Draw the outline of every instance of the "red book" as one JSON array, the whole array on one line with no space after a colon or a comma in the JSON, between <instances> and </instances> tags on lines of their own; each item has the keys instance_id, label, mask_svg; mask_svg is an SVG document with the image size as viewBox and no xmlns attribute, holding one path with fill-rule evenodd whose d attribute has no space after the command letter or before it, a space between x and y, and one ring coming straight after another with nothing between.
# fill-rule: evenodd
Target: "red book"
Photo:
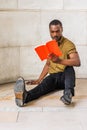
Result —
<instances>
[{"instance_id":1,"label":"red book","mask_svg":"<svg viewBox=\"0 0 87 130\"><path fill-rule=\"evenodd\" d=\"M36 53L37 53L41 60L47 59L49 54L54 53L57 57L58 55L58 57L62 55L62 53L59 47L58 48L58 43L54 40L48 42L44 45L42 45L35 48Z\"/></svg>"}]
</instances>

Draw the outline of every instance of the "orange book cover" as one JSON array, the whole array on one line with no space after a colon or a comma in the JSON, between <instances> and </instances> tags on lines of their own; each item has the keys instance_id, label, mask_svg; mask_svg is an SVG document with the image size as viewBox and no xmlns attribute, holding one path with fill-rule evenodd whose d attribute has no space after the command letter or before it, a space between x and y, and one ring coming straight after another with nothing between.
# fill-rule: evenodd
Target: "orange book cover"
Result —
<instances>
[{"instance_id":1,"label":"orange book cover","mask_svg":"<svg viewBox=\"0 0 87 130\"><path fill-rule=\"evenodd\" d=\"M58 56L61 56L62 54L62 53L59 47L58 48L58 43L54 40L48 42L44 45L42 45L35 48L36 53L37 53L41 60L47 59L49 54L53 53Z\"/></svg>"}]
</instances>

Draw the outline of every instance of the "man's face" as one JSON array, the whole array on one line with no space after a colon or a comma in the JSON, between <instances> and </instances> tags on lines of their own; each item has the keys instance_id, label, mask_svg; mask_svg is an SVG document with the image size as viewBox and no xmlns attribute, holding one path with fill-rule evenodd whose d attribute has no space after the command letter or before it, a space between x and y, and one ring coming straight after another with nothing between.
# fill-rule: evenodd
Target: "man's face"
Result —
<instances>
[{"instance_id":1,"label":"man's face","mask_svg":"<svg viewBox=\"0 0 87 130\"><path fill-rule=\"evenodd\" d=\"M63 29L60 25L52 25L49 27L50 33L50 35L52 39L57 41L61 38Z\"/></svg>"}]
</instances>

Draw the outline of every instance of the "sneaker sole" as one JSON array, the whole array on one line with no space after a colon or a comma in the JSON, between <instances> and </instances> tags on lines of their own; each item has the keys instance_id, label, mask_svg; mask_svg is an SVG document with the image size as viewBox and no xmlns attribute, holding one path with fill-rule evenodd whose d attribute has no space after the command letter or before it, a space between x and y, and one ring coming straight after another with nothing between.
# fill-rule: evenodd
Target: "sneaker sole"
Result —
<instances>
[{"instance_id":1,"label":"sneaker sole","mask_svg":"<svg viewBox=\"0 0 87 130\"><path fill-rule=\"evenodd\" d=\"M67 101L63 98L64 97L60 98L60 99L64 104L69 105L72 103Z\"/></svg>"},{"instance_id":2,"label":"sneaker sole","mask_svg":"<svg viewBox=\"0 0 87 130\"><path fill-rule=\"evenodd\" d=\"M25 83L23 78L19 78L16 82L15 86L14 86L15 100L17 106L22 107L24 105L23 100L23 96L25 89Z\"/></svg>"}]
</instances>

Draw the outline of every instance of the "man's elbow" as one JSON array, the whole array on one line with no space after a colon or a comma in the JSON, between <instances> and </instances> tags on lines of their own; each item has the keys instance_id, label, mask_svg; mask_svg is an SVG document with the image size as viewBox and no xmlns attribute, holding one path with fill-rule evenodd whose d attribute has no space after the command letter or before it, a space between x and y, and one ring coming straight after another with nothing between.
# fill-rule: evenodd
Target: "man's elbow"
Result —
<instances>
[{"instance_id":1,"label":"man's elbow","mask_svg":"<svg viewBox=\"0 0 87 130\"><path fill-rule=\"evenodd\" d=\"M81 66L81 62L79 60L76 64L77 67L80 67Z\"/></svg>"}]
</instances>

